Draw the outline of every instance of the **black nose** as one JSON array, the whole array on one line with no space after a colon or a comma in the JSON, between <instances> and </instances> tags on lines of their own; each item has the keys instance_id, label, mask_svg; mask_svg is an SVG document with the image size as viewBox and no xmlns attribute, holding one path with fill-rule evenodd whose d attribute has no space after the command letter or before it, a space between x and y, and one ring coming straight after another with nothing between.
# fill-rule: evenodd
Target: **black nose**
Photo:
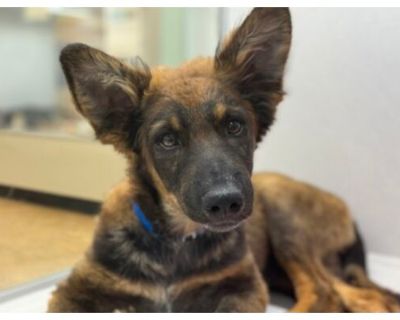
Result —
<instances>
[{"instance_id":1,"label":"black nose","mask_svg":"<svg viewBox=\"0 0 400 320\"><path fill-rule=\"evenodd\" d=\"M233 186L225 187L216 188L207 192L203 197L202 202L205 213L211 217L224 216L232 215L238 213L242 210L243 206L243 195L237 188Z\"/></svg>"}]
</instances>

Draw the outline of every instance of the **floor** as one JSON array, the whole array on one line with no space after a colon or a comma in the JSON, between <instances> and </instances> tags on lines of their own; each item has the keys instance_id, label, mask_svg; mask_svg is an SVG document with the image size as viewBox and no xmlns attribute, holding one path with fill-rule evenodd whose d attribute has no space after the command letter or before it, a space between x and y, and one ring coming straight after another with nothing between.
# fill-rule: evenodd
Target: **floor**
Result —
<instances>
[{"instance_id":1,"label":"floor","mask_svg":"<svg viewBox=\"0 0 400 320\"><path fill-rule=\"evenodd\" d=\"M33 204L4 198L0 198L0 290L13 287L67 269L76 262L90 243L94 227L94 216L86 214Z\"/></svg>"}]
</instances>

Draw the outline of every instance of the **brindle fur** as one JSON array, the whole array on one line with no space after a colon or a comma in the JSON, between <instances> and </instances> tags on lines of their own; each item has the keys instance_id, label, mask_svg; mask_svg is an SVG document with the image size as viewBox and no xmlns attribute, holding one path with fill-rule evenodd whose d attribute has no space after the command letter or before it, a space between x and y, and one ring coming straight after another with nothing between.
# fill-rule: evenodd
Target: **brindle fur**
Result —
<instances>
[{"instance_id":1,"label":"brindle fur","mask_svg":"<svg viewBox=\"0 0 400 320\"><path fill-rule=\"evenodd\" d=\"M221 43L214 59L202 58L191 61L176 69L160 68L149 69L140 59L134 66L128 65L100 51L81 44L68 45L61 54L61 62L77 108L91 123L100 141L111 144L126 157L129 163L128 178L113 189L104 202L92 245L67 279L57 287L49 303L49 312L168 312L264 312L268 302L267 286L294 293L296 302L291 311L400 311L400 305L395 295L368 280L363 263L362 245L345 204L335 196L309 185L278 174L268 173L254 175L250 183L254 148L273 122L276 106L283 97L282 81L291 39L291 25L289 11L282 8L268 9L254 9L241 26ZM217 218L204 215L201 199L205 191L221 185L238 187L243 201L234 214ZM184 141L173 151L161 150L156 136L165 128ZM138 202L154 226L155 235L146 232L132 212L132 201ZM226 117L233 113L244 123L244 129L234 137L225 133ZM203 225L227 220L245 223L219 232L213 228L204 230ZM197 237L187 237L191 232L197 232Z\"/></svg>"}]
</instances>

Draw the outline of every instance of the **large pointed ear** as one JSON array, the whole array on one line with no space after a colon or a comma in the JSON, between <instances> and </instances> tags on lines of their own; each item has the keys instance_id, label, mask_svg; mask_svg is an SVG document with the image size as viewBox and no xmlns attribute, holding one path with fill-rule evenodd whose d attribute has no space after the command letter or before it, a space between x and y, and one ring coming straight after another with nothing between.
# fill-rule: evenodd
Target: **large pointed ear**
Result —
<instances>
[{"instance_id":1,"label":"large pointed ear","mask_svg":"<svg viewBox=\"0 0 400 320\"><path fill-rule=\"evenodd\" d=\"M117 150L122 151L133 147L140 120L140 102L145 90L149 85L151 78L149 68L141 62L133 66L127 65L101 51L82 44L70 44L63 49L60 56L60 61L76 106L80 113L87 118L94 129L98 139L105 143L113 144Z\"/></svg>"},{"instance_id":2,"label":"large pointed ear","mask_svg":"<svg viewBox=\"0 0 400 320\"><path fill-rule=\"evenodd\" d=\"M217 76L221 81L230 86L240 94L243 99L248 101L253 106L258 122L257 143L261 139L273 121L277 104L282 100L283 94L282 83L285 66L291 42L291 22L290 13L287 8L255 8L247 17L244 22L225 39L217 50L215 61L215 69Z\"/></svg>"}]
</instances>

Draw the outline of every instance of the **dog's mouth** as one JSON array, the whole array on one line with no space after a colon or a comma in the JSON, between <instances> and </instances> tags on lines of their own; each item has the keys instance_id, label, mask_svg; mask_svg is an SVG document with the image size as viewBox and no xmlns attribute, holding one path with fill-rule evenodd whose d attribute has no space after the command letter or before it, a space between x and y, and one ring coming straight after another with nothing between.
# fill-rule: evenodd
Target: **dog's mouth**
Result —
<instances>
[{"instance_id":1,"label":"dog's mouth","mask_svg":"<svg viewBox=\"0 0 400 320\"><path fill-rule=\"evenodd\" d=\"M228 232L235 229L240 226L243 222L245 220L242 220L238 221L223 221L208 223L204 224L204 227L209 230L213 232L220 232L218 233Z\"/></svg>"}]
</instances>

